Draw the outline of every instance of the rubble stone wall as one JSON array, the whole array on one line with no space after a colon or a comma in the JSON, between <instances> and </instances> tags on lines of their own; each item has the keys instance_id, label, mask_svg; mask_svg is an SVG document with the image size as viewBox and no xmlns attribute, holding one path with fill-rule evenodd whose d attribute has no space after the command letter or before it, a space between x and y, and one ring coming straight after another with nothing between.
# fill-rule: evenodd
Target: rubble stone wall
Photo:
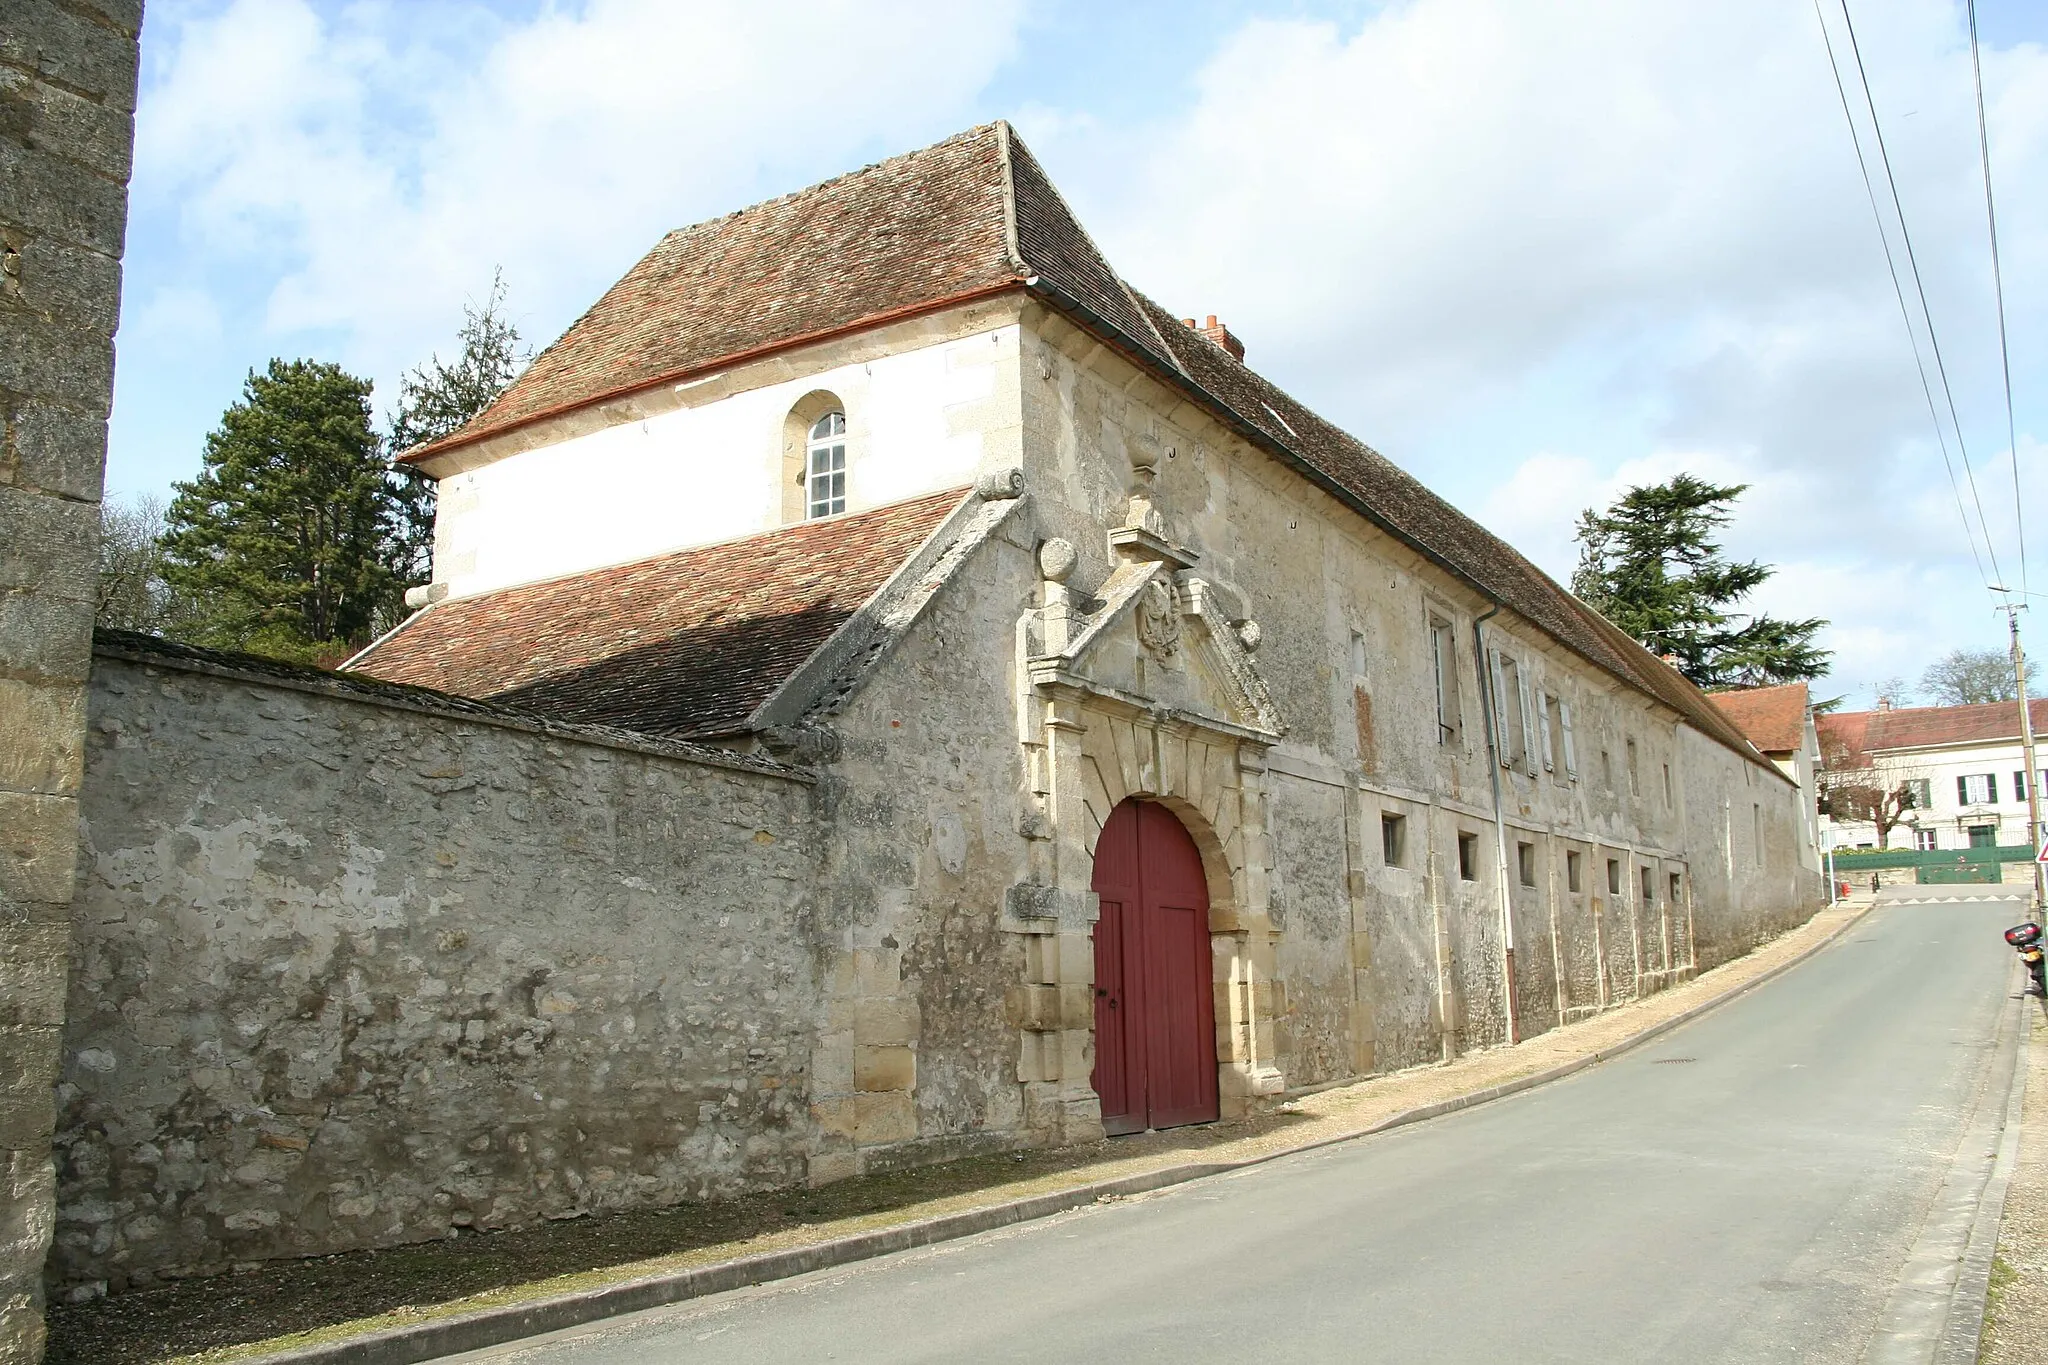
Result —
<instances>
[{"instance_id":1,"label":"rubble stone wall","mask_svg":"<svg viewBox=\"0 0 2048 1365\"><path fill-rule=\"evenodd\" d=\"M131 147L142 0L9 0L0 7L0 308L0 1362L34 1362L42 1352L41 1273L52 1224L51 1099L62 1019L98 534Z\"/></svg>"},{"instance_id":2,"label":"rubble stone wall","mask_svg":"<svg viewBox=\"0 0 2048 1365\"><path fill-rule=\"evenodd\" d=\"M811 785L762 763L614 745L101 651L92 680L84 828L58 1132L60 1210L51 1282L89 1291L279 1256L314 1254L804 1182L813 1139L807 1070L816 1024Z\"/></svg>"}]
</instances>

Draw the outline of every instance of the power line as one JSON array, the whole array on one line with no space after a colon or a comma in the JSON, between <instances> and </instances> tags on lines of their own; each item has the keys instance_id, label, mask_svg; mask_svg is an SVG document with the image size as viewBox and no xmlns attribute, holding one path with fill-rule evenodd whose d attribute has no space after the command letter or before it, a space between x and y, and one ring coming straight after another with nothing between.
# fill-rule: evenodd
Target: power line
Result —
<instances>
[{"instance_id":1,"label":"power line","mask_svg":"<svg viewBox=\"0 0 2048 1365\"><path fill-rule=\"evenodd\" d=\"M1851 136L1866 193L1908 337L1942 458L1980 580L1988 587L1993 580L1986 574L1983 556L1978 551L1978 536L1972 528L1955 474L1918 339L1874 189L1867 162L1820 1L1813 0L1839 99Z\"/></svg>"},{"instance_id":2,"label":"power line","mask_svg":"<svg viewBox=\"0 0 2048 1365\"><path fill-rule=\"evenodd\" d=\"M1886 178L1900 229L1902 240L1929 336L1930 346L1958 444L1958 454L1977 514L1992 572L2002 580L1988 523L1967 454L1965 438L1961 427L1945 365L1903 209L1860 51L1847 0L1838 0Z\"/></svg>"},{"instance_id":3,"label":"power line","mask_svg":"<svg viewBox=\"0 0 2048 1365\"><path fill-rule=\"evenodd\" d=\"M2022 593L2026 592L2028 579L2023 514L2005 311L2003 301L2002 277L1988 147L1988 134L1981 68L1975 0L1966 0L1968 19L1990 251L1993 272L2010 458L2012 463L2013 493Z\"/></svg>"}]
</instances>

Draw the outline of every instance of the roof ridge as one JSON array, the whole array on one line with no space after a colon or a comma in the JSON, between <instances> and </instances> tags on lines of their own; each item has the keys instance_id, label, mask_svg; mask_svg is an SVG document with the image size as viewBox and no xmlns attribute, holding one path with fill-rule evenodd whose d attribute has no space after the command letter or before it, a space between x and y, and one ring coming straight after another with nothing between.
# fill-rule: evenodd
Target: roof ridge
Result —
<instances>
[{"instance_id":1,"label":"roof ridge","mask_svg":"<svg viewBox=\"0 0 2048 1365\"><path fill-rule=\"evenodd\" d=\"M774 196L751 203L725 213L670 229L657 244L657 248L676 237L718 224L725 223L789 202L818 191L840 185L895 167L937 151L973 140L1003 127L1002 119L979 124L933 143L893 155Z\"/></svg>"},{"instance_id":2,"label":"roof ridge","mask_svg":"<svg viewBox=\"0 0 2048 1365\"><path fill-rule=\"evenodd\" d=\"M1023 257L1018 235L1016 193L1012 146L1014 137L1012 128L1007 120L999 119L994 122L999 142L1002 183L1005 247L1013 267L1021 279L1033 274Z\"/></svg>"}]
</instances>

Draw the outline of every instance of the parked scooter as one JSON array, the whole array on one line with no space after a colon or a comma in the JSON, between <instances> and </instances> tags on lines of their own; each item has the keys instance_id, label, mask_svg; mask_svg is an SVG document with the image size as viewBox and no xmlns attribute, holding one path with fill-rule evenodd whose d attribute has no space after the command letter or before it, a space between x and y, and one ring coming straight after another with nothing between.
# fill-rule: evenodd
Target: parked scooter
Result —
<instances>
[{"instance_id":1,"label":"parked scooter","mask_svg":"<svg viewBox=\"0 0 2048 1365\"><path fill-rule=\"evenodd\" d=\"M2042 924L2029 921L2005 931L2005 939L2020 955L2032 979L2026 990L2027 995L2039 997L2048 996L2048 955L2042 947L2044 932Z\"/></svg>"}]
</instances>

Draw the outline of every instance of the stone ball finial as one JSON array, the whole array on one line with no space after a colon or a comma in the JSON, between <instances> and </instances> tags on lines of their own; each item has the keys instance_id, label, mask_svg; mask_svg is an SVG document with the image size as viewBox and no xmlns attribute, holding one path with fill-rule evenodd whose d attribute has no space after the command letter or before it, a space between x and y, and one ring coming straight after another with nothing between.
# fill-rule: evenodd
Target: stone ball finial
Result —
<instances>
[{"instance_id":1,"label":"stone ball finial","mask_svg":"<svg viewBox=\"0 0 2048 1365\"><path fill-rule=\"evenodd\" d=\"M1046 580L1057 583L1064 583L1070 576L1078 563L1078 556L1074 546L1065 539L1053 538L1044 542L1038 550L1038 560L1040 571Z\"/></svg>"},{"instance_id":2,"label":"stone ball finial","mask_svg":"<svg viewBox=\"0 0 2048 1365\"><path fill-rule=\"evenodd\" d=\"M1236 633L1243 648L1249 653L1257 650L1263 638L1262 629L1255 620L1246 619L1235 624Z\"/></svg>"}]
</instances>

